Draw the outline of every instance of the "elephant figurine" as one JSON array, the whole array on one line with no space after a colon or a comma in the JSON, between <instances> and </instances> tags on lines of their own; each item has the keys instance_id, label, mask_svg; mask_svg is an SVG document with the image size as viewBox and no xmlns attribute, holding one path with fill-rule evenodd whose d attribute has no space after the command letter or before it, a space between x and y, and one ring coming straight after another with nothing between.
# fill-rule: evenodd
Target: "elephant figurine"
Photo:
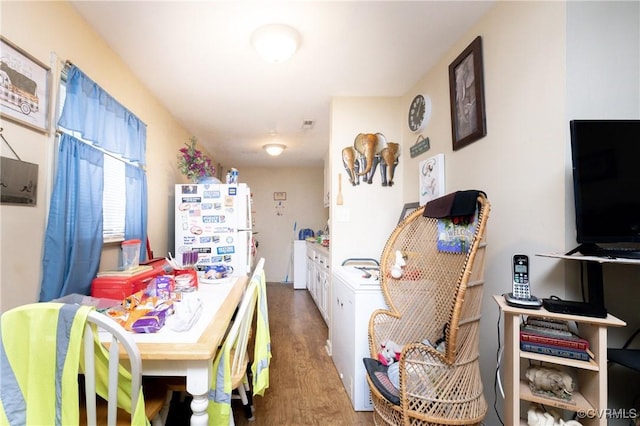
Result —
<instances>
[{"instance_id":1,"label":"elephant figurine","mask_svg":"<svg viewBox=\"0 0 640 426\"><path fill-rule=\"evenodd\" d=\"M386 147L383 148L380 153L381 161L380 167L382 182L382 186L392 186L396 166L397 166L400 153L399 143L389 142Z\"/></svg>"},{"instance_id":2,"label":"elephant figurine","mask_svg":"<svg viewBox=\"0 0 640 426\"><path fill-rule=\"evenodd\" d=\"M364 157L364 166L360 168L363 170L357 174L360 176L366 176L367 183L371 184L373 175L380 160L379 153L386 144L386 138L380 133L361 133L356 136L354 143L354 148L360 155L360 157Z\"/></svg>"},{"instance_id":3,"label":"elephant figurine","mask_svg":"<svg viewBox=\"0 0 640 426\"><path fill-rule=\"evenodd\" d=\"M352 146L347 146L342 151L342 158L343 164L348 176L349 176L349 180L353 186L360 184L360 178L358 174L359 166L357 159L357 154L355 150Z\"/></svg>"}]
</instances>

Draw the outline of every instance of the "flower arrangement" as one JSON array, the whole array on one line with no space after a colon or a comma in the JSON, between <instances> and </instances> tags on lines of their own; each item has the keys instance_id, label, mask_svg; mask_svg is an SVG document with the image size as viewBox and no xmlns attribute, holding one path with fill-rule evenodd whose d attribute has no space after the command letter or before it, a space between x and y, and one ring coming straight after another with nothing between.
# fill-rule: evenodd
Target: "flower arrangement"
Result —
<instances>
[{"instance_id":1,"label":"flower arrangement","mask_svg":"<svg viewBox=\"0 0 640 426\"><path fill-rule=\"evenodd\" d=\"M185 144L187 148L182 148L178 151L181 153L177 156L178 160L178 168L187 178L193 182L197 182L199 178L215 176L215 168L212 163L211 159L203 154L200 150L196 149L196 138L191 136L190 143Z\"/></svg>"}]
</instances>

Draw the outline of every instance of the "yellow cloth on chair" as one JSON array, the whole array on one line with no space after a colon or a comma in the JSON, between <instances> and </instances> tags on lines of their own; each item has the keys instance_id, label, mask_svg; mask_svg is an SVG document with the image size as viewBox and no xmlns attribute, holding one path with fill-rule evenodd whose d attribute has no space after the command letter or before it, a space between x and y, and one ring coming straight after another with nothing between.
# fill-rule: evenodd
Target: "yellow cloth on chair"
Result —
<instances>
[{"instance_id":1,"label":"yellow cloth on chair","mask_svg":"<svg viewBox=\"0 0 640 426\"><path fill-rule=\"evenodd\" d=\"M257 306L257 316L255 344L254 351L254 359L251 367L253 378L253 396L258 395L263 396L265 391L269 386L269 367L272 356L271 351L271 344L268 317L268 311L266 291L266 280L264 270L259 277L260 281L259 288Z\"/></svg>"},{"instance_id":2,"label":"yellow cloth on chair","mask_svg":"<svg viewBox=\"0 0 640 426\"><path fill-rule=\"evenodd\" d=\"M6 312L1 317L1 337L0 360L2 364L0 421L1 425L59 425L78 424L79 412L78 374L83 332L90 307L49 303L24 305Z\"/></svg>"},{"instance_id":3,"label":"yellow cloth on chair","mask_svg":"<svg viewBox=\"0 0 640 426\"><path fill-rule=\"evenodd\" d=\"M0 388L0 425L62 425L79 424L79 400L78 377L81 360L83 333L91 307L50 302L25 305L5 312L0 319L0 369L1 373ZM97 391L102 397L107 397L108 369L108 354L103 346L96 340L96 379ZM121 368L122 377L118 394L119 406L131 413L130 399L131 378L127 371ZM132 425L149 425L144 408L144 399L141 393L138 403L136 414L132 420Z\"/></svg>"}]
</instances>

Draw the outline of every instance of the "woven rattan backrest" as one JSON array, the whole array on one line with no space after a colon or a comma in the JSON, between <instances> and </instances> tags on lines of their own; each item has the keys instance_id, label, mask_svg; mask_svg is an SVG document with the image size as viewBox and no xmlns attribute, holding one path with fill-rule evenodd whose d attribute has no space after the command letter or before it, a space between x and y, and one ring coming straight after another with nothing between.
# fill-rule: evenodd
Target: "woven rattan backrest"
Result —
<instances>
[{"instance_id":1,"label":"woven rattan backrest","mask_svg":"<svg viewBox=\"0 0 640 426\"><path fill-rule=\"evenodd\" d=\"M438 219L423 217L424 207L417 210L400 223L389 237L381 257L380 272L384 297L391 310L398 316L398 321L388 325L394 330L376 330L376 334L383 335L401 345L427 340L434 342L441 338L446 327L444 360L450 364L472 358L477 350L478 331L482 296L485 224L489 213L489 203L481 194L478 198L477 223L474 236L467 251L462 253L440 252L437 247L438 233ZM393 279L390 272L395 263L397 250L406 255L402 278Z\"/></svg>"}]
</instances>

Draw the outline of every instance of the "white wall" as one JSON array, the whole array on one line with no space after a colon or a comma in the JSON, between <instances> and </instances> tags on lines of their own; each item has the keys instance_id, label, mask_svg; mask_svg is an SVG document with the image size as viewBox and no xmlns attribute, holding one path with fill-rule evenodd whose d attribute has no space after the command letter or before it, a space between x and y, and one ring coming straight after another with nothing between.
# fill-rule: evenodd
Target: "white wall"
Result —
<instances>
[{"instance_id":1,"label":"white wall","mask_svg":"<svg viewBox=\"0 0 640 426\"><path fill-rule=\"evenodd\" d=\"M534 255L542 252L563 251L565 243L564 186L565 164L565 43L565 4L558 2L500 2L481 19L403 98L406 112L415 93L429 94L432 98L433 114L430 122L422 134L430 139L431 150L406 162L404 170L404 200L413 201L418 197L418 162L440 152L445 154L446 192L469 189L485 190L492 205L487 227L487 251L480 345L480 359L485 396L490 406L484 424L499 424L493 408L493 390L498 342L496 327L499 311L491 295L510 292L511 257L515 253L529 254L531 263L531 280L534 294L564 296L563 269L555 262ZM452 150L448 66L478 34L482 37L486 107L487 136L457 151ZM404 128L403 141L403 155L416 140L416 135ZM502 398L497 405L501 411Z\"/></svg>"},{"instance_id":2,"label":"white wall","mask_svg":"<svg viewBox=\"0 0 640 426\"><path fill-rule=\"evenodd\" d=\"M567 119L640 119L640 2L570 2L567 6ZM609 347L620 347L640 325L640 316L637 308L640 304L640 267L626 265L604 265L605 305L610 312L627 322L627 327L609 330ZM639 391L630 392L629 389L638 389L640 374L620 366L610 366L609 371L609 408L640 409L636 400L640 395ZM567 197L566 204L567 224L568 245L575 244L574 219L573 193L569 174L567 181ZM572 293L579 293L577 265L567 265ZM608 425L629 425L629 419L610 419ZM570 171L570 158L566 165Z\"/></svg>"},{"instance_id":3,"label":"white wall","mask_svg":"<svg viewBox=\"0 0 640 426\"><path fill-rule=\"evenodd\" d=\"M397 224L403 204L402 199L402 189L409 156L402 154L395 172L394 186L381 186L380 166L377 170L371 184L362 182L355 186L350 184L342 160L342 148L353 146L356 136L360 133L382 133L388 142L400 142L401 136L400 99L379 97L363 98L338 97L333 99L331 109L330 174L332 184L330 213L331 227L331 265L340 265L346 258L373 258L379 260L388 236ZM338 173L342 174L343 206L336 206Z\"/></svg>"},{"instance_id":4,"label":"white wall","mask_svg":"<svg viewBox=\"0 0 640 426\"><path fill-rule=\"evenodd\" d=\"M259 242L258 257L265 257L265 273L267 281L273 282L293 281L293 268L290 263L292 254L293 240L297 239L299 230L303 228L310 228L315 232L326 227L329 210L323 206L323 168L243 168L239 170L239 180L248 184L253 195L253 204L256 238ZM286 192L286 200L280 202L274 200L273 192ZM294 223L297 227L294 233ZM277 209L279 203L283 204Z\"/></svg>"}]
</instances>

